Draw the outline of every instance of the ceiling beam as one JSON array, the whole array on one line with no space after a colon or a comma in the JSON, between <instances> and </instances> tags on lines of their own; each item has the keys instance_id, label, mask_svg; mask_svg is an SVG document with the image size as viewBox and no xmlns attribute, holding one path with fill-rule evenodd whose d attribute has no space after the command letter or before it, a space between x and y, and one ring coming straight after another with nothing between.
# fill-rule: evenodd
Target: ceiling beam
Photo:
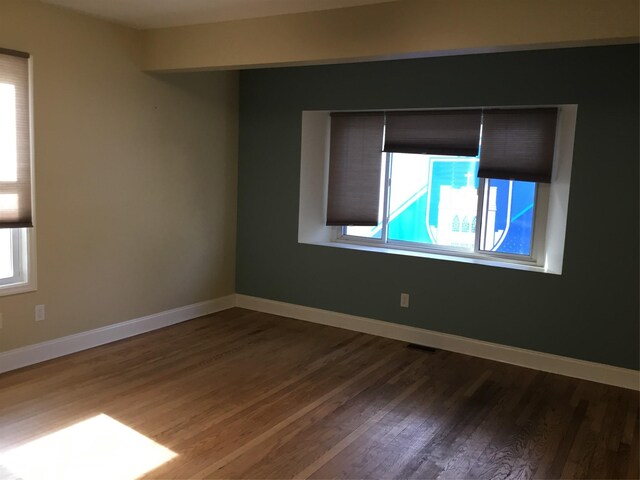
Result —
<instances>
[{"instance_id":1,"label":"ceiling beam","mask_svg":"<svg viewBox=\"0 0 640 480\"><path fill-rule=\"evenodd\" d=\"M269 66L311 64L455 54L569 46L638 42L639 28L639 7L636 0L402 0L394 2L347 8L189 26L147 30L143 33L145 52L143 58L143 69L150 71L158 71L247 68Z\"/></svg>"}]
</instances>

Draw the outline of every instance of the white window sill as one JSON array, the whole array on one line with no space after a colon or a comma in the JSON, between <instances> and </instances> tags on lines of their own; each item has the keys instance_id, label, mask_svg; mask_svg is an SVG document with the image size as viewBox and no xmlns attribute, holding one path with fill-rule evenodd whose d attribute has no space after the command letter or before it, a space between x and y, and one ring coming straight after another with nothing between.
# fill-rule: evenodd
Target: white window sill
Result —
<instances>
[{"instance_id":1,"label":"white window sill","mask_svg":"<svg viewBox=\"0 0 640 480\"><path fill-rule=\"evenodd\" d=\"M0 297L5 296L24 293L36 291L37 290L36 286L31 282L27 283L13 284L5 286L0 286Z\"/></svg>"},{"instance_id":2,"label":"white window sill","mask_svg":"<svg viewBox=\"0 0 640 480\"><path fill-rule=\"evenodd\" d=\"M561 274L560 273L549 270L543 266L524 264L489 258L467 257L429 252L423 251L398 249L378 246L357 244L344 241L336 241L332 242L303 242L307 244L319 246L380 253L432 259L496 267L541 273Z\"/></svg>"}]
</instances>

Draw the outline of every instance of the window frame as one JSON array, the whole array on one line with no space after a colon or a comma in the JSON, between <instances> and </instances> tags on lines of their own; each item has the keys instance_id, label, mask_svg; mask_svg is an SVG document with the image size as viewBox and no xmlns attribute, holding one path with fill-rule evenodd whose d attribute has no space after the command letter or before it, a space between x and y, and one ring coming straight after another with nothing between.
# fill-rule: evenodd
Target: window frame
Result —
<instances>
[{"instance_id":1,"label":"window frame","mask_svg":"<svg viewBox=\"0 0 640 480\"><path fill-rule=\"evenodd\" d=\"M365 245L450 256L458 256L468 258L489 258L496 261L526 265L540 266L540 255L544 250L544 238L545 230L543 226L547 222L548 189L541 188L544 184L535 182L535 197L530 255L522 255L499 252L492 252L480 249L481 232L483 225L483 212L486 201L486 190L490 179L479 178L475 237L473 249L446 245L441 245L399 240L389 240L388 231L391 187L393 167L393 152L383 152L384 160L384 177L381 181L383 199L381 217L381 238L370 238L346 234L348 226L336 226L336 242L343 242L356 245Z\"/></svg>"},{"instance_id":2,"label":"window frame","mask_svg":"<svg viewBox=\"0 0 640 480\"><path fill-rule=\"evenodd\" d=\"M10 295L18 294L37 290L36 257L36 243L35 226L31 228L15 228L11 229L13 239L18 238L16 243L14 239L14 245L18 245L18 252L14 251L12 252L14 259L14 276L0 280L0 297ZM18 256L18 265L19 275L16 275L16 265L15 260Z\"/></svg>"},{"instance_id":3,"label":"window frame","mask_svg":"<svg viewBox=\"0 0 640 480\"><path fill-rule=\"evenodd\" d=\"M29 109L28 113L29 133L31 196L31 206L33 227L10 228L12 240L12 254L14 275L0 280L0 297L29 292L37 290L36 247L36 215L35 192L35 175L34 160L35 156L34 147L34 110L33 101L34 97L33 86L33 57L28 54L28 81ZM9 54L17 53L21 56L27 55L20 52L0 48L0 53Z\"/></svg>"}]
</instances>

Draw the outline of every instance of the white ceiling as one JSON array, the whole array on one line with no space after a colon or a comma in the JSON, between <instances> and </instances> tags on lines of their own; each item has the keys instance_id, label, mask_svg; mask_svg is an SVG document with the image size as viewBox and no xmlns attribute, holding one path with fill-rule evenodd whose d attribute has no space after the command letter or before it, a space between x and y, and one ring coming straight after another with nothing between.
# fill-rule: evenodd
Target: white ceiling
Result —
<instances>
[{"instance_id":1,"label":"white ceiling","mask_svg":"<svg viewBox=\"0 0 640 480\"><path fill-rule=\"evenodd\" d=\"M156 28L244 19L349 7L398 0L42 0L43 2L56 5L137 28Z\"/></svg>"}]
</instances>

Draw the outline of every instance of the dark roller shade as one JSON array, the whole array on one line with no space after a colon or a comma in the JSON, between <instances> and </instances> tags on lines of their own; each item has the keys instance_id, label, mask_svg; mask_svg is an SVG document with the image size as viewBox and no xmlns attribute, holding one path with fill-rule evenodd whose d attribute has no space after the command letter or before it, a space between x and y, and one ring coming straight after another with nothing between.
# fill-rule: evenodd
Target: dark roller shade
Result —
<instances>
[{"instance_id":1,"label":"dark roller shade","mask_svg":"<svg viewBox=\"0 0 640 480\"><path fill-rule=\"evenodd\" d=\"M532 182L551 183L557 115L557 108L540 108L538 109L497 109L484 111L482 141L478 177L527 181Z\"/></svg>"},{"instance_id":2,"label":"dark roller shade","mask_svg":"<svg viewBox=\"0 0 640 480\"><path fill-rule=\"evenodd\" d=\"M327 225L345 225L374 226L378 224L380 192L382 143L383 138L384 118L383 113L333 113L331 119L330 158L327 212Z\"/></svg>"},{"instance_id":3,"label":"dark roller shade","mask_svg":"<svg viewBox=\"0 0 640 480\"><path fill-rule=\"evenodd\" d=\"M4 51L8 53L0 53L0 129L0 199L0 228L32 227L31 186L30 110L29 85L29 56L20 52Z\"/></svg>"},{"instance_id":4,"label":"dark roller shade","mask_svg":"<svg viewBox=\"0 0 640 480\"><path fill-rule=\"evenodd\" d=\"M405 153L465 156L478 156L481 120L481 110L439 110L438 111L390 112L386 114L385 142L384 151Z\"/></svg>"}]
</instances>

